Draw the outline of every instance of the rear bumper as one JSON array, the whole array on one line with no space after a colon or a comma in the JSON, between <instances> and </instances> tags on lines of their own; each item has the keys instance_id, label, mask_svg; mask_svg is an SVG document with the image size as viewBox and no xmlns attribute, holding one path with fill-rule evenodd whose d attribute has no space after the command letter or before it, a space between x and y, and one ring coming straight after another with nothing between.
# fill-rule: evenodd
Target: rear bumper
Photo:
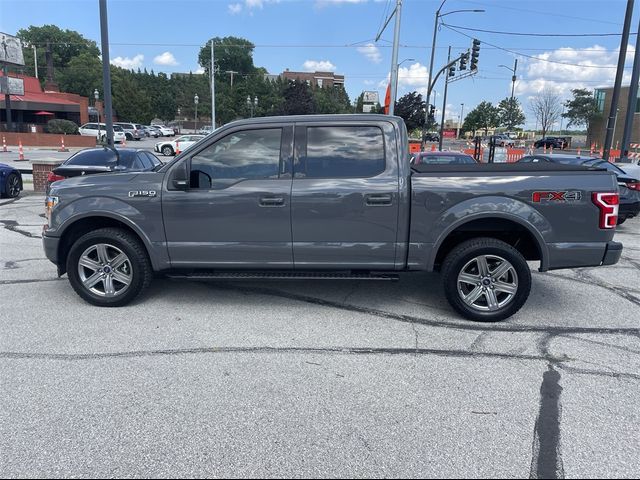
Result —
<instances>
[{"instance_id":1,"label":"rear bumper","mask_svg":"<svg viewBox=\"0 0 640 480\"><path fill-rule=\"evenodd\" d=\"M618 262L622 252L623 246L620 242L610 241L609 242L577 243L554 243L548 244L549 257L545 270L551 270L568 268L589 267L614 264Z\"/></svg>"}]
</instances>

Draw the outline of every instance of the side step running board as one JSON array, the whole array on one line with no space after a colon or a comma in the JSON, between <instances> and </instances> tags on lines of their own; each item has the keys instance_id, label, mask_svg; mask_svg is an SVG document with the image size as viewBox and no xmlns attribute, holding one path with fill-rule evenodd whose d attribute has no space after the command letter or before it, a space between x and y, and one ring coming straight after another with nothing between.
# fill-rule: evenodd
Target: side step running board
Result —
<instances>
[{"instance_id":1,"label":"side step running board","mask_svg":"<svg viewBox=\"0 0 640 480\"><path fill-rule=\"evenodd\" d=\"M363 280L396 281L399 279L398 275L393 273L351 273L347 272L343 273L319 272L280 272L276 271L258 272L226 272L222 271L214 272L199 272L180 273L173 272L166 275L168 278L199 280L252 280L261 279L284 280Z\"/></svg>"}]
</instances>

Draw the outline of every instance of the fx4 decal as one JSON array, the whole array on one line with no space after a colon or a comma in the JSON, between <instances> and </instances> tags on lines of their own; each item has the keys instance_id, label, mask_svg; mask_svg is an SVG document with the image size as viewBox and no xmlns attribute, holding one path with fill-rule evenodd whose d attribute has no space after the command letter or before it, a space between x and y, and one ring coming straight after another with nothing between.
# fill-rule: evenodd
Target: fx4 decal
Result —
<instances>
[{"instance_id":1,"label":"fx4 decal","mask_svg":"<svg viewBox=\"0 0 640 480\"><path fill-rule=\"evenodd\" d=\"M537 191L532 193L532 201L536 203L547 202L545 201L554 202L566 202L577 201L581 200L582 196L581 191Z\"/></svg>"}]
</instances>

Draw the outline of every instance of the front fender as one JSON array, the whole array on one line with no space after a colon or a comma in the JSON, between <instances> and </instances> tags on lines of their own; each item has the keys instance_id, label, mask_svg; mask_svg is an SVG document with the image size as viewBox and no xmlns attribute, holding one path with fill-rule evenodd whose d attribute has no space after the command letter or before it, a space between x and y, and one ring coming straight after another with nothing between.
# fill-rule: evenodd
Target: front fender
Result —
<instances>
[{"instance_id":1,"label":"front fender","mask_svg":"<svg viewBox=\"0 0 640 480\"><path fill-rule=\"evenodd\" d=\"M142 241L150 257L154 270L159 270L169 265L160 206L160 198L145 202L144 199L132 199L132 203L139 203L142 208L137 208L133 205L122 200L111 197L96 196L92 197L81 197L67 203L60 203L51 213L51 227L47 231L47 236L62 237L67 230L79 221L89 218L108 218L122 223L135 232Z\"/></svg>"},{"instance_id":2,"label":"front fender","mask_svg":"<svg viewBox=\"0 0 640 480\"><path fill-rule=\"evenodd\" d=\"M541 270L546 270L549 254L545 237L551 233L552 227L545 217L526 203L517 199L497 196L483 196L469 199L459 203L444 211L436 220L431 228L432 236L429 243L432 243L433 247L430 251L426 264L428 270L433 270L437 253L440 248L450 233L471 221L486 218L498 218L512 221L519 224L530 232L536 240L541 256Z\"/></svg>"}]
</instances>

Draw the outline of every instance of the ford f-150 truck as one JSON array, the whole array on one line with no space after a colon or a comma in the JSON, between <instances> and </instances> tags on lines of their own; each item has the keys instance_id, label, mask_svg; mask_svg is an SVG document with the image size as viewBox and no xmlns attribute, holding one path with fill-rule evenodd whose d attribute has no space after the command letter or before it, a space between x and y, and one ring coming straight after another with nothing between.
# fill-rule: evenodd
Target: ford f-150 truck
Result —
<instances>
[{"instance_id":1,"label":"ford f-150 truck","mask_svg":"<svg viewBox=\"0 0 640 480\"><path fill-rule=\"evenodd\" d=\"M523 306L531 289L531 273L527 261L537 261L541 270L616 264L620 257L623 245L613 241L619 195L614 175L604 170L549 164L410 165L406 127L401 118L377 115L326 115L259 118L234 122L220 128L164 166L145 172L96 174L53 183L46 201L48 222L43 229L45 255L57 265L59 275L66 273L73 288L83 299L98 306L120 306L129 303L149 284L155 273L194 279L395 279L400 272L441 271L448 300L454 309L471 320L494 321L509 317Z\"/></svg>"}]
</instances>

